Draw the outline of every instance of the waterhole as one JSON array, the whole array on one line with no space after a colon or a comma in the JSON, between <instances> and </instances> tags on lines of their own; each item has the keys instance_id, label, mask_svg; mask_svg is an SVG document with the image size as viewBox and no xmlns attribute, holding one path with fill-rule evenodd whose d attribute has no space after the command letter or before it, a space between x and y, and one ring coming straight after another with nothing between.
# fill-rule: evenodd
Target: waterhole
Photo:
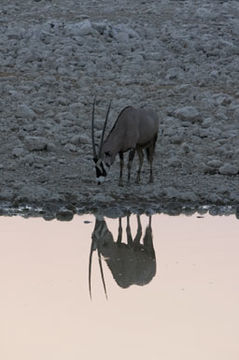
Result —
<instances>
[{"instance_id":1,"label":"waterhole","mask_svg":"<svg viewBox=\"0 0 239 360\"><path fill-rule=\"evenodd\" d=\"M71 222L47 221L39 218L1 217L0 260L0 358L6 360L17 360L116 359L213 360L238 359L239 353L238 337L239 331L239 304L238 220L233 216L215 216L195 214L191 216L145 215L138 216L133 214L119 219L113 219L91 215L75 216Z\"/></svg>"}]
</instances>

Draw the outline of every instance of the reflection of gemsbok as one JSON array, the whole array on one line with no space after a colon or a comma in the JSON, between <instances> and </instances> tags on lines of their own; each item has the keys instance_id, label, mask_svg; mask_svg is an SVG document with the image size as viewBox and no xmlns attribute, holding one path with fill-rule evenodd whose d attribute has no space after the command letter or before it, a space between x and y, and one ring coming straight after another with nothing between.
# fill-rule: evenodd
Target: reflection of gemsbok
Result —
<instances>
[{"instance_id":1,"label":"reflection of gemsbok","mask_svg":"<svg viewBox=\"0 0 239 360\"><path fill-rule=\"evenodd\" d=\"M137 232L133 240L132 237L129 216L127 216L127 225L126 227L127 243L122 243L122 219L119 217L118 236L115 242L112 234L109 230L103 217L96 217L95 226L92 235L92 240L89 263L89 286L90 298L91 296L91 277L92 255L94 250L97 250L99 263L103 285L106 297L107 299L107 294L103 271L101 255L104 258L115 280L120 287L127 288L133 284L142 286L148 284L156 274L156 262L152 236L151 219L151 215L149 218L149 222L144 235L142 243L141 244L142 232L142 228L139 214L137 216Z\"/></svg>"}]
</instances>

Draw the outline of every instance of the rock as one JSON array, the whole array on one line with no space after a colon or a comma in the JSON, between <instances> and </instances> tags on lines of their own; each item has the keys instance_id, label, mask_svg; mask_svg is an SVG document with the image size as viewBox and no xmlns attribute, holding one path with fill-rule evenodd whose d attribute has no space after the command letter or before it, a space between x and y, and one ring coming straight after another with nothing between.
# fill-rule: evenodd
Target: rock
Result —
<instances>
[{"instance_id":1,"label":"rock","mask_svg":"<svg viewBox=\"0 0 239 360\"><path fill-rule=\"evenodd\" d=\"M222 161L214 159L215 160L211 160L207 162L207 165L210 167L214 168L218 168L222 166Z\"/></svg>"},{"instance_id":2,"label":"rock","mask_svg":"<svg viewBox=\"0 0 239 360\"><path fill-rule=\"evenodd\" d=\"M239 173L239 169L238 166L233 165L229 163L227 163L225 164L219 168L219 173L223 175L237 175Z\"/></svg>"},{"instance_id":3,"label":"rock","mask_svg":"<svg viewBox=\"0 0 239 360\"><path fill-rule=\"evenodd\" d=\"M52 152L56 151L56 145L52 142L48 142L47 145L47 150Z\"/></svg>"},{"instance_id":4,"label":"rock","mask_svg":"<svg viewBox=\"0 0 239 360\"><path fill-rule=\"evenodd\" d=\"M139 36L135 31L124 24L120 24L115 26L112 28L112 34L113 38L117 40L118 42L122 42L126 43L131 39L135 39L139 38Z\"/></svg>"},{"instance_id":5,"label":"rock","mask_svg":"<svg viewBox=\"0 0 239 360\"><path fill-rule=\"evenodd\" d=\"M214 100L216 105L226 106L230 105L232 101L232 97L226 94L221 93L223 94L218 94L214 95Z\"/></svg>"},{"instance_id":6,"label":"rock","mask_svg":"<svg viewBox=\"0 0 239 360\"><path fill-rule=\"evenodd\" d=\"M90 140L88 136L85 134L77 134L73 136L70 141L71 143L76 145L83 144L90 144Z\"/></svg>"},{"instance_id":7,"label":"rock","mask_svg":"<svg viewBox=\"0 0 239 360\"><path fill-rule=\"evenodd\" d=\"M167 197L167 198L172 199L178 199L180 196L180 192L176 189L172 187L168 187L166 188L165 189L165 193Z\"/></svg>"},{"instance_id":8,"label":"rock","mask_svg":"<svg viewBox=\"0 0 239 360\"><path fill-rule=\"evenodd\" d=\"M16 117L24 118L29 119L36 119L36 113L29 107L25 104L21 104L23 105L19 105L19 106L16 113Z\"/></svg>"},{"instance_id":9,"label":"rock","mask_svg":"<svg viewBox=\"0 0 239 360\"><path fill-rule=\"evenodd\" d=\"M102 21L104 22L96 22L92 23L92 27L99 32L100 35L102 35L106 32L108 27L109 27L109 25L107 21Z\"/></svg>"},{"instance_id":10,"label":"rock","mask_svg":"<svg viewBox=\"0 0 239 360\"><path fill-rule=\"evenodd\" d=\"M178 68L172 68L168 70L166 77L167 80L177 80L182 78L182 70Z\"/></svg>"},{"instance_id":11,"label":"rock","mask_svg":"<svg viewBox=\"0 0 239 360\"><path fill-rule=\"evenodd\" d=\"M59 105L65 106L69 105L70 102L69 99L68 99L65 97L59 97L58 100L57 99Z\"/></svg>"},{"instance_id":12,"label":"rock","mask_svg":"<svg viewBox=\"0 0 239 360\"><path fill-rule=\"evenodd\" d=\"M62 221L71 221L73 219L74 215L73 211L70 210L65 208L61 208L56 214L56 216L57 220Z\"/></svg>"},{"instance_id":13,"label":"rock","mask_svg":"<svg viewBox=\"0 0 239 360\"><path fill-rule=\"evenodd\" d=\"M47 141L44 137L30 136L26 136L25 139L25 145L27 149L27 150L32 151L38 151L47 150Z\"/></svg>"},{"instance_id":14,"label":"rock","mask_svg":"<svg viewBox=\"0 0 239 360\"><path fill-rule=\"evenodd\" d=\"M77 152L77 148L76 145L68 143L64 146L65 151L70 152Z\"/></svg>"},{"instance_id":15,"label":"rock","mask_svg":"<svg viewBox=\"0 0 239 360\"><path fill-rule=\"evenodd\" d=\"M185 143L183 143L181 147L185 155L186 154L190 154L188 153L192 152L192 149L189 144Z\"/></svg>"},{"instance_id":16,"label":"rock","mask_svg":"<svg viewBox=\"0 0 239 360\"><path fill-rule=\"evenodd\" d=\"M50 196L51 192L42 186L33 184L29 184L19 188L18 192L18 196L16 197L16 201L20 202L37 203L47 200L51 197Z\"/></svg>"},{"instance_id":17,"label":"rock","mask_svg":"<svg viewBox=\"0 0 239 360\"><path fill-rule=\"evenodd\" d=\"M213 167L211 167L205 164L203 164L201 168L202 168L202 172L205 174L214 175L218 173L218 169Z\"/></svg>"},{"instance_id":18,"label":"rock","mask_svg":"<svg viewBox=\"0 0 239 360\"><path fill-rule=\"evenodd\" d=\"M12 154L13 156L19 158L17 157L21 157L25 154L25 150L23 148L19 147L13 149Z\"/></svg>"},{"instance_id":19,"label":"rock","mask_svg":"<svg viewBox=\"0 0 239 360\"><path fill-rule=\"evenodd\" d=\"M32 154L30 153L26 155L25 157L24 155L23 162L24 163L28 165L31 166L34 164L35 160L35 156Z\"/></svg>"},{"instance_id":20,"label":"rock","mask_svg":"<svg viewBox=\"0 0 239 360\"><path fill-rule=\"evenodd\" d=\"M237 205L235 214L237 219L239 219L239 205L238 207Z\"/></svg>"},{"instance_id":21,"label":"rock","mask_svg":"<svg viewBox=\"0 0 239 360\"><path fill-rule=\"evenodd\" d=\"M81 114L82 104L78 103L73 103L69 105L69 111L75 115L79 116L80 112Z\"/></svg>"},{"instance_id":22,"label":"rock","mask_svg":"<svg viewBox=\"0 0 239 360\"><path fill-rule=\"evenodd\" d=\"M14 195L14 193L12 189L1 189L0 192L0 200L11 201Z\"/></svg>"},{"instance_id":23,"label":"rock","mask_svg":"<svg viewBox=\"0 0 239 360\"><path fill-rule=\"evenodd\" d=\"M178 167L178 168L182 167L182 164L180 160L176 157L172 157L168 162L168 165L172 167Z\"/></svg>"},{"instance_id":24,"label":"rock","mask_svg":"<svg viewBox=\"0 0 239 360\"><path fill-rule=\"evenodd\" d=\"M233 117L235 121L239 122L239 107L238 107L234 110Z\"/></svg>"},{"instance_id":25,"label":"rock","mask_svg":"<svg viewBox=\"0 0 239 360\"><path fill-rule=\"evenodd\" d=\"M87 19L78 23L68 24L66 27L66 29L69 35L72 36L85 36L92 35L97 33L95 29L92 26L91 22Z\"/></svg>"},{"instance_id":26,"label":"rock","mask_svg":"<svg viewBox=\"0 0 239 360\"><path fill-rule=\"evenodd\" d=\"M195 193L190 191L185 191L187 192L181 192L179 195L179 199L183 199L181 200L186 201L194 202L198 201L198 198Z\"/></svg>"},{"instance_id":27,"label":"rock","mask_svg":"<svg viewBox=\"0 0 239 360\"><path fill-rule=\"evenodd\" d=\"M96 202L97 203L106 203L110 204L111 203L113 199L109 194L101 193L96 193L98 194L93 194L92 196L92 200Z\"/></svg>"},{"instance_id":28,"label":"rock","mask_svg":"<svg viewBox=\"0 0 239 360\"><path fill-rule=\"evenodd\" d=\"M187 106L176 110L175 112L175 116L181 120L184 121L188 121L193 123L197 122L201 122L202 120L201 116L199 112L195 107L191 106Z\"/></svg>"},{"instance_id":29,"label":"rock","mask_svg":"<svg viewBox=\"0 0 239 360\"><path fill-rule=\"evenodd\" d=\"M201 125L202 128L207 129L211 127L212 125L212 119L211 118L207 118L205 119L204 119Z\"/></svg>"}]
</instances>

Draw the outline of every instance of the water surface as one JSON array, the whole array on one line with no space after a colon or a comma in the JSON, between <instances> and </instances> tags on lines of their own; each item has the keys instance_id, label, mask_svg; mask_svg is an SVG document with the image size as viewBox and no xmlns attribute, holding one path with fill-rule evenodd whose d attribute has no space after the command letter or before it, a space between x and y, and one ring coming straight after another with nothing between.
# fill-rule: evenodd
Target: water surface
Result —
<instances>
[{"instance_id":1,"label":"water surface","mask_svg":"<svg viewBox=\"0 0 239 360\"><path fill-rule=\"evenodd\" d=\"M0 259L0 343L0 358L6 360L95 359L124 359L205 360L237 360L239 356L239 304L238 220L234 217L213 217L208 215L203 218L196 217L156 215L152 217L152 232L155 257L140 261L133 259L132 245L124 257L129 257L127 267L132 266L130 273L146 271L137 277L139 285L129 285L137 280L136 274L130 278L125 289L125 281L117 283L116 275L110 267L109 258L116 254L112 264L123 261L111 239L108 243L111 253L104 253L102 242L98 247L101 256L108 301L104 292L98 260L97 245L93 243L91 284L92 300L89 295L88 275L89 257L92 241L91 237L95 227L95 219L93 215L77 216L71 222L45 221L41 219L1 218ZM119 221L105 218L108 228L116 242L118 236ZM137 234L137 218L133 214L130 218L132 242ZM147 216L141 216L142 230L141 244L150 220ZM127 243L126 227L127 219L122 218L122 242ZM119 276L124 277L122 265Z\"/></svg>"}]
</instances>

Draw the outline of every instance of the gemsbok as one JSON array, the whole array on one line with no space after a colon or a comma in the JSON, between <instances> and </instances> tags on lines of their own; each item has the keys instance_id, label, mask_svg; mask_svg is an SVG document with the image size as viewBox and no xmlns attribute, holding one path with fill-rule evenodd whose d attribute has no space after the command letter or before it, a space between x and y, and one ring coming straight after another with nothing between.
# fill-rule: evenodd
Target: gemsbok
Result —
<instances>
[{"instance_id":1,"label":"gemsbok","mask_svg":"<svg viewBox=\"0 0 239 360\"><path fill-rule=\"evenodd\" d=\"M111 101L109 105L104 124L98 152L96 150L94 131L94 120L96 99L94 98L92 114L92 127L91 132L92 136L93 158L95 164L97 183L101 184L105 179L111 166L113 163L117 154L119 154L120 162L120 168L119 185L123 187L123 182L122 178L123 174L124 158L124 153L129 151L128 164L128 183L130 180L132 163L136 150L139 158L139 167L137 173L136 183L140 182L141 169L143 164L144 154L143 150L146 151L148 161L150 165L150 173L149 182L153 183L153 161L155 150L155 146L158 134L159 124L159 120L157 114L151 108L139 108L137 109L131 106L125 107L119 114L111 130L105 140L104 139L105 132L111 105Z\"/></svg>"}]
</instances>

